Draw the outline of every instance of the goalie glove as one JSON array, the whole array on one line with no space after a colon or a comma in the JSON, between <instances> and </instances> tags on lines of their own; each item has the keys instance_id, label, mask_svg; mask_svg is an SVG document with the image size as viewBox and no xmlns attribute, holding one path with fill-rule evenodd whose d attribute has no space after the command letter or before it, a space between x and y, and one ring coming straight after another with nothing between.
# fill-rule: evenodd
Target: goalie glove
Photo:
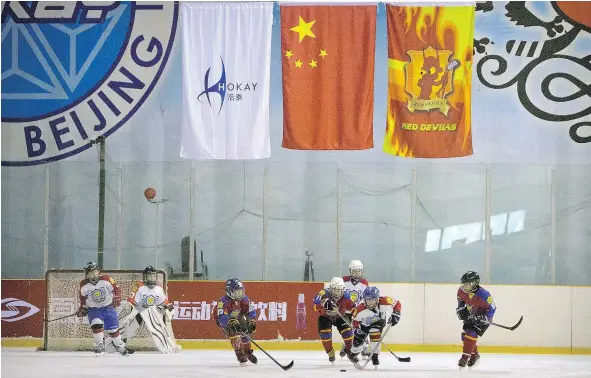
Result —
<instances>
[{"instance_id":1,"label":"goalie glove","mask_svg":"<svg viewBox=\"0 0 591 378\"><path fill-rule=\"evenodd\" d=\"M227 324L227 328L230 332L231 331L238 333L241 332L241 328L240 323L238 319L233 318L229 320Z\"/></svg>"},{"instance_id":2,"label":"goalie glove","mask_svg":"<svg viewBox=\"0 0 591 378\"><path fill-rule=\"evenodd\" d=\"M173 303L172 305L171 303L165 304L163 303L158 306L164 309L164 310L173 311L174 309Z\"/></svg>"},{"instance_id":3,"label":"goalie glove","mask_svg":"<svg viewBox=\"0 0 591 378\"><path fill-rule=\"evenodd\" d=\"M389 322L391 326L394 326L398 324L400 320L401 315L400 312L394 311L391 315L389 319Z\"/></svg>"},{"instance_id":4,"label":"goalie glove","mask_svg":"<svg viewBox=\"0 0 591 378\"><path fill-rule=\"evenodd\" d=\"M77 317L83 317L87 315L88 313L88 307L87 307L83 305L82 306L81 305L76 313Z\"/></svg>"}]
</instances>

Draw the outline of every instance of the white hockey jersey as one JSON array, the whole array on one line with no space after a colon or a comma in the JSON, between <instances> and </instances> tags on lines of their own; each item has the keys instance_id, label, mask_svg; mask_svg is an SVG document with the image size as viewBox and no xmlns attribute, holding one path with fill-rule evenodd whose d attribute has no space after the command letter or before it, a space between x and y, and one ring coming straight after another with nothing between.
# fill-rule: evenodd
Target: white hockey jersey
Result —
<instances>
[{"instance_id":1,"label":"white hockey jersey","mask_svg":"<svg viewBox=\"0 0 591 378\"><path fill-rule=\"evenodd\" d=\"M344 276L343 280L345 284L345 290L349 291L351 300L357 305L358 305L362 302L364 290L370 285L367 280L363 278L359 279L349 276Z\"/></svg>"},{"instance_id":2,"label":"white hockey jersey","mask_svg":"<svg viewBox=\"0 0 591 378\"><path fill-rule=\"evenodd\" d=\"M114 297L120 298L120 289L115 280L106 274L101 274L97 283L93 284L87 279L82 280L80 283L80 287L79 296L81 305L85 305L89 308L96 308L105 307L111 305Z\"/></svg>"},{"instance_id":3,"label":"white hockey jersey","mask_svg":"<svg viewBox=\"0 0 591 378\"><path fill-rule=\"evenodd\" d=\"M362 324L367 326L376 323L381 319L388 320L393 311L401 312L401 303L398 301L389 297L385 296L379 298L378 305L373 309L368 308L365 303L361 303L353 312L353 326L356 328Z\"/></svg>"},{"instance_id":4,"label":"white hockey jersey","mask_svg":"<svg viewBox=\"0 0 591 378\"><path fill-rule=\"evenodd\" d=\"M168 304L168 299L166 294L161 286L155 285L152 289L143 283L139 283L132 291L127 301L132 304L136 309L140 313L149 307L158 305L163 304Z\"/></svg>"}]
</instances>

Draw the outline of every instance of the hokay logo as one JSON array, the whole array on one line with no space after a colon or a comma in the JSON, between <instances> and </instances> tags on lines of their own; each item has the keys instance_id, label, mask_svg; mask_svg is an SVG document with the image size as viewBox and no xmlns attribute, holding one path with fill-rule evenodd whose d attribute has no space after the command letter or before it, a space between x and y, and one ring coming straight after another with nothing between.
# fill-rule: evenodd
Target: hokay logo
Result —
<instances>
[{"instance_id":1,"label":"hokay logo","mask_svg":"<svg viewBox=\"0 0 591 378\"><path fill-rule=\"evenodd\" d=\"M218 93L221 98L221 103L219 108L218 115L220 114L224 102L226 90L226 75L224 63L222 58L220 56L221 64L221 75L219 80L214 84L210 86L209 83L209 78L211 70L211 67L207 70L205 75L204 82L205 90L198 95L197 100L202 102L201 97L205 95L209 104L209 105L213 107L210 96L210 93Z\"/></svg>"},{"instance_id":2,"label":"hokay logo","mask_svg":"<svg viewBox=\"0 0 591 378\"><path fill-rule=\"evenodd\" d=\"M39 308L29 303L19 299L13 298L6 298L1 300L1 304L2 308L1 313L1 321L13 322L29 317L39 312Z\"/></svg>"},{"instance_id":3,"label":"hokay logo","mask_svg":"<svg viewBox=\"0 0 591 378\"><path fill-rule=\"evenodd\" d=\"M225 101L236 102L244 100L248 92L256 92L258 82L238 81L232 81L228 82L227 78L226 67L223 59L220 55L221 66L214 65L206 70L203 85L203 91L197 96L197 100L204 104L208 104L213 109L217 109L217 116L221 113ZM230 66L230 76L240 76L240 68L236 71L232 71L232 66ZM220 98L219 103L219 110L217 107L218 102L212 94L218 94ZM215 83L211 84L215 80L211 77L219 73L219 78Z\"/></svg>"}]
</instances>

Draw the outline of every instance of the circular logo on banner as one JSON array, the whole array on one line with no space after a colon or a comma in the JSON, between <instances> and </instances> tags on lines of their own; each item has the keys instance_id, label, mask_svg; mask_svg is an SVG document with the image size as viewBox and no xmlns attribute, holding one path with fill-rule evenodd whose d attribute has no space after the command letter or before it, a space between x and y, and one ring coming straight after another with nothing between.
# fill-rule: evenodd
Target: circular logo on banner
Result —
<instances>
[{"instance_id":1,"label":"circular logo on banner","mask_svg":"<svg viewBox=\"0 0 591 378\"><path fill-rule=\"evenodd\" d=\"M86 150L97 137L110 135L130 119L148 97L162 74L173 45L178 19L178 3L94 2L3 2L2 14L2 165L31 165L62 159Z\"/></svg>"}]
</instances>

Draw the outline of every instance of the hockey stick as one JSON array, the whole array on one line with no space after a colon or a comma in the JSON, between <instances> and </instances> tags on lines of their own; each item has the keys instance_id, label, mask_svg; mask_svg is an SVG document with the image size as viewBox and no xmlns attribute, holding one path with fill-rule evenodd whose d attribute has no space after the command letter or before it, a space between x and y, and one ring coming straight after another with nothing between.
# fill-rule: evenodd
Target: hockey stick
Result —
<instances>
[{"instance_id":1,"label":"hockey stick","mask_svg":"<svg viewBox=\"0 0 591 378\"><path fill-rule=\"evenodd\" d=\"M54 319L49 320L45 320L47 323L56 321L60 320L74 316L78 315L77 314L77 312L69 315L64 316Z\"/></svg>"},{"instance_id":2,"label":"hockey stick","mask_svg":"<svg viewBox=\"0 0 591 378\"><path fill-rule=\"evenodd\" d=\"M391 327L391 324L388 324L379 341L374 347L371 351L370 356L370 357L374 355L382 343L383 340ZM358 364L360 363L355 363L354 365L356 369L363 370L368 364L370 360L369 358L363 365Z\"/></svg>"},{"instance_id":3,"label":"hockey stick","mask_svg":"<svg viewBox=\"0 0 591 378\"><path fill-rule=\"evenodd\" d=\"M290 369L294 364L294 363L293 359L288 365L282 365L277 361L260 346L247 334L244 332L240 332L242 336L247 338L251 342L281 368L286 371Z\"/></svg>"},{"instance_id":4,"label":"hockey stick","mask_svg":"<svg viewBox=\"0 0 591 378\"><path fill-rule=\"evenodd\" d=\"M521 316L519 320L515 325L510 327L508 326L506 326L492 322L488 323L491 325L492 325L505 329L512 331L518 328L522 322L523 320L523 316Z\"/></svg>"},{"instance_id":5,"label":"hockey stick","mask_svg":"<svg viewBox=\"0 0 591 378\"><path fill-rule=\"evenodd\" d=\"M410 362L412 358L408 357L399 357L393 352L390 349L387 345L380 340L380 342L396 359L400 362ZM347 319L342 316L339 311L339 313L338 314L345 323L352 329L353 329L353 327L347 320Z\"/></svg>"}]
</instances>

